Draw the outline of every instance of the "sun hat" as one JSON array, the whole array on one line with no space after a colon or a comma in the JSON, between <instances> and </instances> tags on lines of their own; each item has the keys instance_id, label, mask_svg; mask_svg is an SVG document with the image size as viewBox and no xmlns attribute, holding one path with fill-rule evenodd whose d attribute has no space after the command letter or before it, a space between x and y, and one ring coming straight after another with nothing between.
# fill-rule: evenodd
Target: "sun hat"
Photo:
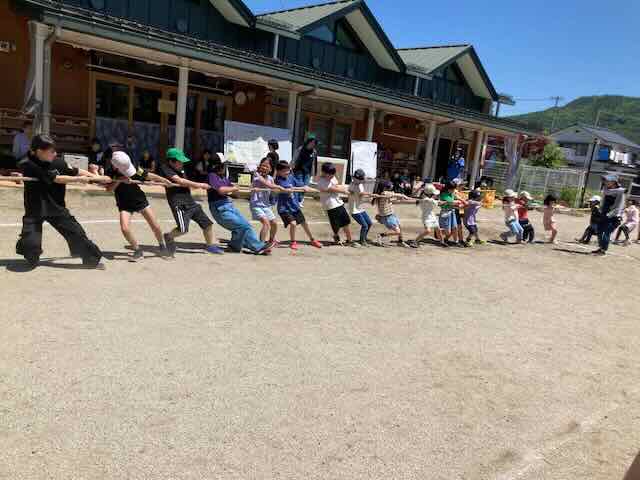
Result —
<instances>
[{"instance_id":1,"label":"sun hat","mask_svg":"<svg viewBox=\"0 0 640 480\"><path fill-rule=\"evenodd\" d=\"M181 149L175 148L171 148L167 151L166 156L168 160L174 160L184 164L189 162L191 161L185 154Z\"/></svg>"},{"instance_id":2,"label":"sun hat","mask_svg":"<svg viewBox=\"0 0 640 480\"><path fill-rule=\"evenodd\" d=\"M364 180L366 175L365 174L364 170L360 169L358 169L354 172L353 177L354 179L359 180Z\"/></svg>"},{"instance_id":3,"label":"sun hat","mask_svg":"<svg viewBox=\"0 0 640 480\"><path fill-rule=\"evenodd\" d=\"M510 189L508 189L504 191L503 197L508 198L515 198L517 197L517 193Z\"/></svg>"},{"instance_id":4,"label":"sun hat","mask_svg":"<svg viewBox=\"0 0 640 480\"><path fill-rule=\"evenodd\" d=\"M111 162L112 166L121 174L125 176L130 178L136 174L136 169L132 163L130 158L128 154L122 151L117 151L112 154Z\"/></svg>"},{"instance_id":5,"label":"sun hat","mask_svg":"<svg viewBox=\"0 0 640 480\"><path fill-rule=\"evenodd\" d=\"M607 182L618 182L619 180L619 179L618 175L614 174L608 174L602 177Z\"/></svg>"},{"instance_id":6,"label":"sun hat","mask_svg":"<svg viewBox=\"0 0 640 480\"><path fill-rule=\"evenodd\" d=\"M440 193L440 192L433 184L429 184L425 186L424 190L426 194L437 195L441 194Z\"/></svg>"},{"instance_id":7,"label":"sun hat","mask_svg":"<svg viewBox=\"0 0 640 480\"><path fill-rule=\"evenodd\" d=\"M455 178L450 182L454 185L459 186L463 183L462 179L458 178Z\"/></svg>"},{"instance_id":8,"label":"sun hat","mask_svg":"<svg viewBox=\"0 0 640 480\"><path fill-rule=\"evenodd\" d=\"M590 198L589 203L600 203L602 199L601 198L599 195L595 195Z\"/></svg>"},{"instance_id":9,"label":"sun hat","mask_svg":"<svg viewBox=\"0 0 640 480\"><path fill-rule=\"evenodd\" d=\"M533 198L530 193L526 191L521 191L519 195L519 198L524 198L527 200L531 201Z\"/></svg>"}]
</instances>

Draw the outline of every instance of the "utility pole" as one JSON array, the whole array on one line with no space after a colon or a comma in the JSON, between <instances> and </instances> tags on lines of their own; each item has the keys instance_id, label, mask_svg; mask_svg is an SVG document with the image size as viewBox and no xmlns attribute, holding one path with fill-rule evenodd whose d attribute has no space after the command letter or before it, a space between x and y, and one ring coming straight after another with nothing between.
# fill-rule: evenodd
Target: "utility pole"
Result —
<instances>
[{"instance_id":1,"label":"utility pole","mask_svg":"<svg viewBox=\"0 0 640 480\"><path fill-rule=\"evenodd\" d=\"M564 100L564 98L559 96L549 98L554 101L555 101L555 107L554 105L555 113L552 122L551 131L552 133L555 129L555 125L556 126L559 113L559 102L563 100Z\"/></svg>"}]
</instances>

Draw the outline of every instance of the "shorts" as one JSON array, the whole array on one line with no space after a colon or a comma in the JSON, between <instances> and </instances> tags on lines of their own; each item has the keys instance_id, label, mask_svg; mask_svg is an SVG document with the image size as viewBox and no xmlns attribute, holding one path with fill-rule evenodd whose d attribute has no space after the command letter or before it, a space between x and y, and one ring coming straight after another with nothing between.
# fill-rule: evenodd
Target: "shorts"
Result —
<instances>
[{"instance_id":1,"label":"shorts","mask_svg":"<svg viewBox=\"0 0 640 480\"><path fill-rule=\"evenodd\" d=\"M202 230L212 227L213 223L206 214L200 204L193 202L192 204L180 205L170 205L172 212L178 228L183 235L189 231L189 225L192 220L198 224Z\"/></svg>"},{"instance_id":2,"label":"shorts","mask_svg":"<svg viewBox=\"0 0 640 480\"><path fill-rule=\"evenodd\" d=\"M456 227L463 224L463 220L461 210L457 209L454 210L455 214L456 222Z\"/></svg>"},{"instance_id":3,"label":"shorts","mask_svg":"<svg viewBox=\"0 0 640 480\"><path fill-rule=\"evenodd\" d=\"M434 216L431 217L426 219L423 219L423 224L425 229L432 229L439 228L439 224L438 219Z\"/></svg>"},{"instance_id":4,"label":"shorts","mask_svg":"<svg viewBox=\"0 0 640 480\"><path fill-rule=\"evenodd\" d=\"M149 203L145 194L137 184L120 184L115 190L116 203L119 211L121 211L132 213L138 213L149 207Z\"/></svg>"},{"instance_id":5,"label":"shorts","mask_svg":"<svg viewBox=\"0 0 640 480\"><path fill-rule=\"evenodd\" d=\"M465 226L470 235L477 235L478 233L478 226L476 225L466 225L465 223Z\"/></svg>"},{"instance_id":6,"label":"shorts","mask_svg":"<svg viewBox=\"0 0 640 480\"><path fill-rule=\"evenodd\" d=\"M379 216L378 215L377 220L388 229L390 230L394 230L398 228L400 228L400 224L399 220L395 214L390 214L392 215L383 216Z\"/></svg>"},{"instance_id":7,"label":"shorts","mask_svg":"<svg viewBox=\"0 0 640 480\"><path fill-rule=\"evenodd\" d=\"M288 212L280 213L280 216L284 224L285 229L294 222L298 225L302 225L306 224L306 219L302 211L298 210L297 212L292 213Z\"/></svg>"},{"instance_id":8,"label":"shorts","mask_svg":"<svg viewBox=\"0 0 640 480\"><path fill-rule=\"evenodd\" d=\"M268 207L251 207L252 219L256 221L261 221L259 220L265 219L270 222L275 221L276 217L272 209Z\"/></svg>"},{"instance_id":9,"label":"shorts","mask_svg":"<svg viewBox=\"0 0 640 480\"><path fill-rule=\"evenodd\" d=\"M444 230L451 231L457 228L458 224L456 215L451 211L443 215L441 214L439 218L439 224L441 229Z\"/></svg>"},{"instance_id":10,"label":"shorts","mask_svg":"<svg viewBox=\"0 0 640 480\"><path fill-rule=\"evenodd\" d=\"M351 224L351 220L345 206L341 206L327 211L328 216L332 230L336 235L343 228Z\"/></svg>"}]
</instances>

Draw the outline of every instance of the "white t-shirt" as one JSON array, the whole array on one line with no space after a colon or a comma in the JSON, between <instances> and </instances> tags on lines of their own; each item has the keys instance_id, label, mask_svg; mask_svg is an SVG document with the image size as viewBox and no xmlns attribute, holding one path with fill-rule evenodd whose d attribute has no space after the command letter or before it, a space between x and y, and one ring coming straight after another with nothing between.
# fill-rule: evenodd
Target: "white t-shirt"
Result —
<instances>
[{"instance_id":1,"label":"white t-shirt","mask_svg":"<svg viewBox=\"0 0 640 480\"><path fill-rule=\"evenodd\" d=\"M325 177L320 177L317 181L317 185L319 190L321 190L320 197L320 201L323 208L325 211L332 210L341 206L345 204L340 198L340 194L331 192L323 192L321 191L339 185L335 177L329 179Z\"/></svg>"},{"instance_id":2,"label":"white t-shirt","mask_svg":"<svg viewBox=\"0 0 640 480\"><path fill-rule=\"evenodd\" d=\"M365 212L364 201L363 195L365 192L364 184L353 182L349 187L349 212L352 214L359 214Z\"/></svg>"},{"instance_id":3,"label":"white t-shirt","mask_svg":"<svg viewBox=\"0 0 640 480\"><path fill-rule=\"evenodd\" d=\"M418 201L420 207L422 211L422 217L423 223L429 223L437 221L437 218L435 214L435 210L438 205L438 200L433 198L425 197Z\"/></svg>"}]
</instances>

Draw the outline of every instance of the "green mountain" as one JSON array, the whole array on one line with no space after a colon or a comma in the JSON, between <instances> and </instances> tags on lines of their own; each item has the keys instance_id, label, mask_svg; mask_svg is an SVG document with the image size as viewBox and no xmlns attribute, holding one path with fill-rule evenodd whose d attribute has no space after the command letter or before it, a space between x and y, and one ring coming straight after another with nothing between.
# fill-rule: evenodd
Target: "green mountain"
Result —
<instances>
[{"instance_id":1,"label":"green mountain","mask_svg":"<svg viewBox=\"0 0 640 480\"><path fill-rule=\"evenodd\" d=\"M581 97L558 109L552 108L543 111L508 117L526 124L532 128L543 130L547 133L551 132L554 116L557 115L554 131L579 123L594 125L600 110L600 117L599 126L607 128L616 132L639 144L640 144L640 98L636 97L614 96L600 96Z\"/></svg>"}]
</instances>

